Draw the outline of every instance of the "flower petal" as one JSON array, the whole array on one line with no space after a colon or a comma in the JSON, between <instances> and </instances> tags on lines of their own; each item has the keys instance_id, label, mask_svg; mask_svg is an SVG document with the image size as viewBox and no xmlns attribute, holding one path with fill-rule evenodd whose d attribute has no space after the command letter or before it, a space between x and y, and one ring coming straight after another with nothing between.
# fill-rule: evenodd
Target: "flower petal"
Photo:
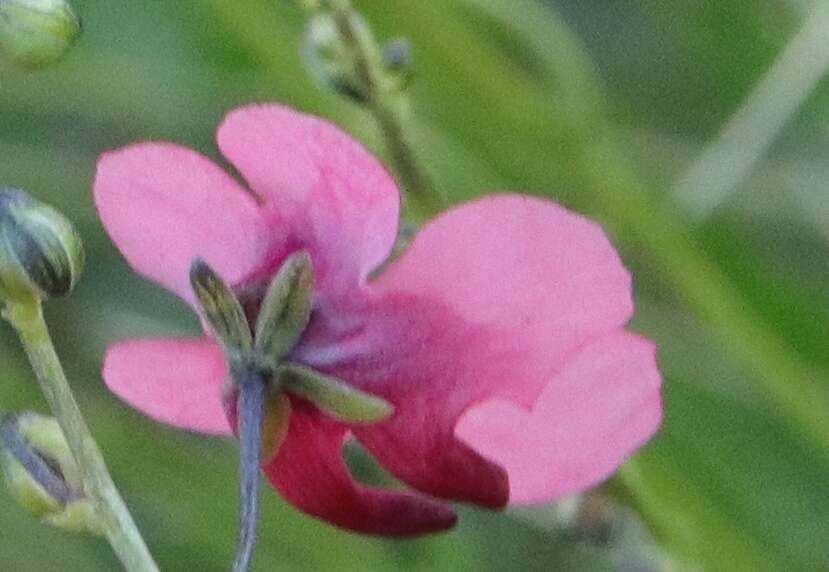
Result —
<instances>
[{"instance_id":1,"label":"flower petal","mask_svg":"<svg viewBox=\"0 0 829 572\"><path fill-rule=\"evenodd\" d=\"M194 151L168 143L148 143L128 147L103 154L99 161L94 186L95 202L107 232L131 265L136 271L168 288L192 303L193 299L188 276L190 265L195 258L201 257L230 284L235 284L265 263L283 236L268 229L267 222L254 198L212 161Z\"/></svg>"},{"instance_id":2,"label":"flower petal","mask_svg":"<svg viewBox=\"0 0 829 572\"><path fill-rule=\"evenodd\" d=\"M374 285L377 291L409 293L442 301L471 323L493 325L509 334L518 333L535 342L532 348L559 356L566 354L589 337L625 324L633 312L630 276L599 225L550 201L521 195L503 194L489 196L448 211L419 232L403 256L388 269Z\"/></svg>"},{"instance_id":3,"label":"flower petal","mask_svg":"<svg viewBox=\"0 0 829 572\"><path fill-rule=\"evenodd\" d=\"M235 110L226 117L218 132L218 143L222 152L239 170L253 190L262 196L291 228L296 242L311 251L319 289L323 294L339 290L344 286L353 286L387 258L396 239L399 213L399 193L394 181L381 164L356 141L330 122L277 105L254 105Z\"/></svg>"},{"instance_id":4,"label":"flower petal","mask_svg":"<svg viewBox=\"0 0 829 572\"><path fill-rule=\"evenodd\" d=\"M289 433L275 460L263 468L273 484L287 500L306 513L324 519L338 526L365 533L393 536L407 536L439 531L452 527L456 521L454 511L448 506L413 493L386 490L365 486L354 481L342 457L342 447L347 434L346 428L323 417L308 405L296 403L290 423Z\"/></svg>"},{"instance_id":5,"label":"flower petal","mask_svg":"<svg viewBox=\"0 0 829 572\"><path fill-rule=\"evenodd\" d=\"M108 388L132 406L158 421L189 430L214 434L231 434L221 399L222 386L227 378L228 372L224 354L215 341L207 338L149 338L122 341L109 347L103 364L103 376Z\"/></svg>"},{"instance_id":6,"label":"flower petal","mask_svg":"<svg viewBox=\"0 0 829 572\"><path fill-rule=\"evenodd\" d=\"M315 315L296 359L392 402L397 413L388 421L366 427L351 427L354 434L396 477L429 494L496 507L507 503L509 490L505 473L455 437L456 420L474 403L499 397L529 409L542 391L582 345L622 326L631 316L630 277L599 226L548 201L505 194L486 198L450 211L423 229L406 252L377 281L369 284L363 305Z\"/></svg>"},{"instance_id":7,"label":"flower petal","mask_svg":"<svg viewBox=\"0 0 829 572\"><path fill-rule=\"evenodd\" d=\"M495 399L473 406L461 417L455 433L477 451L507 469L510 481L510 501L518 503L546 502L598 484L618 468L624 460L651 437L660 424L662 411L660 390L661 378L656 361L656 349L652 343L628 332L619 331L592 342L572 357L562 371L550 380L530 412L506 400Z\"/></svg>"}]
</instances>

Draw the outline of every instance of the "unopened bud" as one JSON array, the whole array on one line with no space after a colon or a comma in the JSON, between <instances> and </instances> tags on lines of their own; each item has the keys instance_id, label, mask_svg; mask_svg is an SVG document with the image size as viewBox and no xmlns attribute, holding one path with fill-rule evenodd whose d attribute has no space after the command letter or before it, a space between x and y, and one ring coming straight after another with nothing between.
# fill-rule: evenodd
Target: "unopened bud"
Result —
<instances>
[{"instance_id":1,"label":"unopened bud","mask_svg":"<svg viewBox=\"0 0 829 572\"><path fill-rule=\"evenodd\" d=\"M102 529L92 503L84 494L79 472L60 427L54 419L30 413L18 416L9 415L0 420L0 465L7 487L15 499L31 514L47 523L68 530L89 532L100 535Z\"/></svg>"},{"instance_id":2,"label":"unopened bud","mask_svg":"<svg viewBox=\"0 0 829 572\"><path fill-rule=\"evenodd\" d=\"M0 56L19 66L27 68L39 68L59 60L69 49L77 38L81 30L80 20L65 0L0 0Z\"/></svg>"},{"instance_id":3,"label":"unopened bud","mask_svg":"<svg viewBox=\"0 0 829 572\"><path fill-rule=\"evenodd\" d=\"M411 42L405 38L398 38L388 42L383 49L383 65L387 73L387 78L395 82L396 87L399 89L405 88L410 81L412 75L413 59Z\"/></svg>"},{"instance_id":4,"label":"unopened bud","mask_svg":"<svg viewBox=\"0 0 829 572\"><path fill-rule=\"evenodd\" d=\"M71 222L54 208L37 201L21 190L8 188L0 188L0 296L9 300L27 302L66 295L71 291L79 278L83 266L84 256L80 238Z\"/></svg>"},{"instance_id":5,"label":"unopened bud","mask_svg":"<svg viewBox=\"0 0 829 572\"><path fill-rule=\"evenodd\" d=\"M322 84L362 104L369 99L368 89L359 76L351 53L343 40L333 16L328 13L319 13L309 20L302 46L301 54L312 76ZM367 26L361 17L354 15L356 25L362 27Z\"/></svg>"}]
</instances>

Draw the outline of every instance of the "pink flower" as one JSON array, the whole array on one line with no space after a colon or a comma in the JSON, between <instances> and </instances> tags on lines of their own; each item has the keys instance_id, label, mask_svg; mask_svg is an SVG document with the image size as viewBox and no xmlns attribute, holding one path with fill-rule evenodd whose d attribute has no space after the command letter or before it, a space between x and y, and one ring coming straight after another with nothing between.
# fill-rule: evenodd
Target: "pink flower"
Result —
<instances>
[{"instance_id":1,"label":"pink flower","mask_svg":"<svg viewBox=\"0 0 829 572\"><path fill-rule=\"evenodd\" d=\"M197 256L207 261L236 291L260 292L288 255L302 248L311 253L316 279L312 320L291 358L392 402L396 414L380 424L347 426L296 397L286 442L264 470L275 488L299 509L340 526L369 533L409 535L452 527L456 516L444 498L500 509L508 503L535 503L553 500L600 483L655 432L661 421L660 379L653 343L623 329L633 313L630 276L598 225L549 201L512 194L492 195L447 211L422 229L403 255L375 278L369 275L386 260L398 235L399 191L383 167L359 144L328 122L271 104L237 109L226 118L218 131L218 145L253 193L210 160L193 151L167 143L145 143L107 153L100 159L94 190L98 210L110 236L135 270L194 304L187 272ZM127 340L109 347L102 373L108 386L125 401L159 421L190 430L231 435L220 395L229 370L219 344L208 337ZM342 459L341 448L351 434L389 471L417 492L383 490L355 483Z\"/></svg>"}]
</instances>

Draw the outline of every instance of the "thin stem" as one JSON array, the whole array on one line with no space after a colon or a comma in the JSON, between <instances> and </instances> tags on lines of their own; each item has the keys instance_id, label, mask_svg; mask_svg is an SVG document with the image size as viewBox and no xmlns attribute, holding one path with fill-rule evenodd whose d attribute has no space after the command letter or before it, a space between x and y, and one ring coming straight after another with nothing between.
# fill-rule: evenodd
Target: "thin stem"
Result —
<instances>
[{"instance_id":1,"label":"thin stem","mask_svg":"<svg viewBox=\"0 0 829 572\"><path fill-rule=\"evenodd\" d=\"M17 330L43 393L64 434L81 472L85 492L94 503L105 534L115 552L128 572L158 572L157 567L109 474L101 453L77 405L51 340L39 302L26 304L9 302L3 315Z\"/></svg>"},{"instance_id":2,"label":"thin stem","mask_svg":"<svg viewBox=\"0 0 829 572\"><path fill-rule=\"evenodd\" d=\"M235 560L232 568L233 572L245 572L249 568L256 542L256 535L259 518L259 489L261 477L262 425L265 408L265 398L266 386L261 374L249 370L234 375L239 386L238 406L240 451L240 507L239 530Z\"/></svg>"},{"instance_id":3,"label":"thin stem","mask_svg":"<svg viewBox=\"0 0 829 572\"><path fill-rule=\"evenodd\" d=\"M359 23L357 15L351 7L349 0L328 0L327 5L331 10L342 40L351 53L360 82L364 86L368 106L379 126L391 161L402 186L408 194L410 208L415 216L421 217L440 211L445 201L437 192L429 174L418 161L416 151L407 134L408 104L405 97L388 79L383 65L381 51L370 31Z\"/></svg>"}]
</instances>

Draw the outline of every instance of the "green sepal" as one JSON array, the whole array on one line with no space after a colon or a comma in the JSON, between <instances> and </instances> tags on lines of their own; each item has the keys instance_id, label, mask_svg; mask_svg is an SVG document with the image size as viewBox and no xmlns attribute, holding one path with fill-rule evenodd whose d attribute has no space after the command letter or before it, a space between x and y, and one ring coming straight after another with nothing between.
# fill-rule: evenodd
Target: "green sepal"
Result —
<instances>
[{"instance_id":1,"label":"green sepal","mask_svg":"<svg viewBox=\"0 0 829 572\"><path fill-rule=\"evenodd\" d=\"M95 510L94 504L91 500L84 498L68 502L62 510L51 514L43 518L43 521L48 524L68 531L91 534L97 536L105 536L105 529Z\"/></svg>"},{"instance_id":2,"label":"green sepal","mask_svg":"<svg viewBox=\"0 0 829 572\"><path fill-rule=\"evenodd\" d=\"M310 256L306 251L300 251L287 258L270 284L261 305L255 328L255 346L258 353L277 363L294 347L309 323L311 313L314 278L313 268Z\"/></svg>"},{"instance_id":3,"label":"green sepal","mask_svg":"<svg viewBox=\"0 0 829 572\"><path fill-rule=\"evenodd\" d=\"M210 325L215 336L230 356L236 356L249 353L252 348L253 342L248 322L241 304L230 288L226 285L218 274L202 259L196 259L192 264L190 270L190 281L204 317Z\"/></svg>"},{"instance_id":4,"label":"green sepal","mask_svg":"<svg viewBox=\"0 0 829 572\"><path fill-rule=\"evenodd\" d=\"M273 385L268 388L268 392L266 396L264 417L262 423L262 440L261 465L269 464L276 456L287 435L292 411L290 400L278 386Z\"/></svg>"},{"instance_id":5,"label":"green sepal","mask_svg":"<svg viewBox=\"0 0 829 572\"><path fill-rule=\"evenodd\" d=\"M279 384L285 391L306 399L331 416L348 423L376 423L389 418L394 412L394 407L388 402L381 398L359 390L332 376L328 376L301 365L289 363L278 367L276 378Z\"/></svg>"}]
</instances>

